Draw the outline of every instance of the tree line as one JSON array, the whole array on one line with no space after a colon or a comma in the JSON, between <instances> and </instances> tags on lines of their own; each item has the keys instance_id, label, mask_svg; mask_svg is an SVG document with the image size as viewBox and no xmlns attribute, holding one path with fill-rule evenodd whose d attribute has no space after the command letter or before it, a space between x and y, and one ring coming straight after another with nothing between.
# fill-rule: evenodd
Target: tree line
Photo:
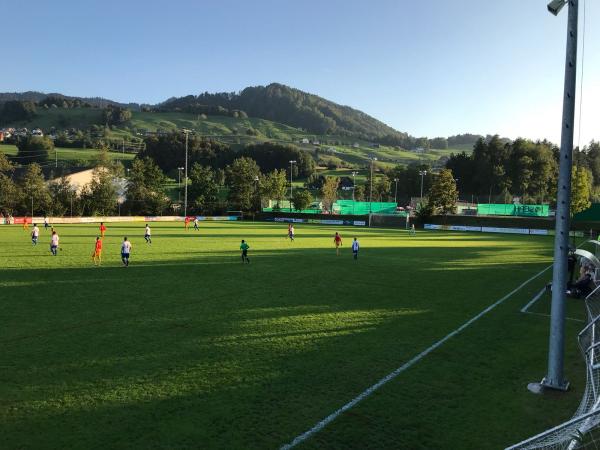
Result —
<instances>
[{"instance_id":1,"label":"tree line","mask_svg":"<svg viewBox=\"0 0 600 450\"><path fill-rule=\"evenodd\" d=\"M313 200L311 192L316 193L327 210L341 195L357 200L390 201L396 200L399 205L408 205L412 197L427 197L421 201L424 214L453 213L459 193L465 199L478 194L481 202L491 199L511 203L513 196L519 196L522 203L555 202L558 149L550 143L521 140L505 142L496 136L478 140L472 154L461 153L450 158L446 168L435 174L429 166L420 164L390 168L365 168L367 175L366 183L353 186L343 195L339 185L349 185L349 180L317 174L312 155L293 146L270 143L250 145L237 152L225 144L190 135L188 141L189 182L188 187L188 209L190 213L219 214L229 210L258 211L267 199L280 203L287 198L290 177L306 179L305 189L294 189L293 204L296 209L305 209ZM47 156L52 141L46 138L31 137L23 140L19 148L20 154L31 158L17 176L15 165L0 152L0 207L5 214L93 215L134 214L149 215L176 214L183 199L183 186L177 194L177 199L169 197L166 185L169 176L177 179L185 160L185 135L173 134L147 138L145 150L138 154L127 172L121 163L111 161L106 146L101 149L91 183L76 191L64 176L47 184L40 166L45 160L36 158L43 153ZM600 176L600 146L594 142L574 155L573 184L573 212L581 211L589 206L590 199L598 199L598 180ZM114 180L121 180L121 188Z\"/></svg>"},{"instance_id":2,"label":"tree line","mask_svg":"<svg viewBox=\"0 0 600 450\"><path fill-rule=\"evenodd\" d=\"M514 197L518 197L522 203L554 203L556 198L556 181L558 174L558 165L559 149L553 144L547 141L533 141L522 139L507 141L495 136L486 139L482 138L478 139L471 154L461 153L451 156L447 162L446 167L452 170L463 198L476 198L482 203L490 202L511 203ZM589 191L587 196L595 201L600 201L600 144L592 142L580 151L574 150L574 183L585 179Z\"/></svg>"}]
</instances>

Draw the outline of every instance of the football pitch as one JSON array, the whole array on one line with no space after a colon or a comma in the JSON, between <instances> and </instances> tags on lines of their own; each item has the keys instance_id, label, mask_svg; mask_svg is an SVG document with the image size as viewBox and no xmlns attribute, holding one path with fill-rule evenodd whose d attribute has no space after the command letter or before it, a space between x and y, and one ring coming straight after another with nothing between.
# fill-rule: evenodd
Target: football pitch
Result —
<instances>
[{"instance_id":1,"label":"football pitch","mask_svg":"<svg viewBox=\"0 0 600 450\"><path fill-rule=\"evenodd\" d=\"M277 449L291 444L300 449L500 449L568 419L575 410L585 386L585 370L574 339L584 323L583 303L569 299L565 367L572 388L567 394L531 395L525 386L545 375L548 329L549 296L542 296L525 315L520 311L549 280L552 249L551 237L423 232L412 238L403 230L297 225L295 243L286 239L286 224L201 222L200 231L184 230L181 223L152 223L153 244L144 243L144 223L108 224L101 267L94 267L91 258L98 225L57 225L62 249L55 258L49 252L49 232L42 229L39 245L32 246L28 233L17 225L0 228L0 449ZM133 244L130 267L121 266L120 243L126 235ZM248 240L250 264L240 263L240 239ZM362 244L358 260L354 262L349 244L355 235ZM345 239L338 257L332 242L335 230Z\"/></svg>"}]
</instances>

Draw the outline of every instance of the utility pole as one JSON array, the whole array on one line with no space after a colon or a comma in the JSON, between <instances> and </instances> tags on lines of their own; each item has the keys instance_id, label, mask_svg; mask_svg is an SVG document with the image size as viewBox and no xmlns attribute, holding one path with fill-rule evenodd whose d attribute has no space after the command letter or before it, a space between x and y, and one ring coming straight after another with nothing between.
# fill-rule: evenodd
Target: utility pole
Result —
<instances>
[{"instance_id":1,"label":"utility pole","mask_svg":"<svg viewBox=\"0 0 600 450\"><path fill-rule=\"evenodd\" d=\"M55 146L55 165L56 169L58 166L58 162L57 149Z\"/></svg>"},{"instance_id":2,"label":"utility pole","mask_svg":"<svg viewBox=\"0 0 600 450\"><path fill-rule=\"evenodd\" d=\"M356 186L355 181L355 177L358 173L357 171L353 171L352 173L353 181L352 195L353 205L353 216L355 212L355 188Z\"/></svg>"},{"instance_id":3,"label":"utility pole","mask_svg":"<svg viewBox=\"0 0 600 450\"><path fill-rule=\"evenodd\" d=\"M124 156L125 152L125 141L126 140L122 139L122 153Z\"/></svg>"},{"instance_id":4,"label":"utility pole","mask_svg":"<svg viewBox=\"0 0 600 450\"><path fill-rule=\"evenodd\" d=\"M293 177L293 164L297 163L296 162L296 160L291 160L289 161L290 165L290 212L292 211L292 207L293 187L293 183L292 185Z\"/></svg>"},{"instance_id":5,"label":"utility pole","mask_svg":"<svg viewBox=\"0 0 600 450\"><path fill-rule=\"evenodd\" d=\"M186 129L182 129L185 135L185 155L184 178L184 217L187 217L188 195L188 139L190 130Z\"/></svg>"},{"instance_id":6,"label":"utility pole","mask_svg":"<svg viewBox=\"0 0 600 450\"><path fill-rule=\"evenodd\" d=\"M369 205L369 212L372 213L372 204L373 184L373 177L374 161L378 160L376 158L371 158L371 162L370 181L370 186Z\"/></svg>"},{"instance_id":7,"label":"utility pole","mask_svg":"<svg viewBox=\"0 0 600 450\"><path fill-rule=\"evenodd\" d=\"M421 177L420 197L420 202L422 202L423 194L423 184L424 176L427 175L427 170L421 170L420 169L419 174Z\"/></svg>"},{"instance_id":8,"label":"utility pole","mask_svg":"<svg viewBox=\"0 0 600 450\"><path fill-rule=\"evenodd\" d=\"M568 17L562 123L560 157L558 181L553 273L549 348L548 357L548 371L541 383L544 387L563 391L568 389L569 384L564 378L563 370L564 362L564 340L567 268L567 261L569 244L572 160L575 110L578 27L578 10L579 0L553 0L548 6L548 10L555 15L568 3Z\"/></svg>"},{"instance_id":9,"label":"utility pole","mask_svg":"<svg viewBox=\"0 0 600 450\"><path fill-rule=\"evenodd\" d=\"M397 207L397 194L398 180L399 182L398 178L394 178L395 185L395 189L394 204L395 202Z\"/></svg>"}]
</instances>

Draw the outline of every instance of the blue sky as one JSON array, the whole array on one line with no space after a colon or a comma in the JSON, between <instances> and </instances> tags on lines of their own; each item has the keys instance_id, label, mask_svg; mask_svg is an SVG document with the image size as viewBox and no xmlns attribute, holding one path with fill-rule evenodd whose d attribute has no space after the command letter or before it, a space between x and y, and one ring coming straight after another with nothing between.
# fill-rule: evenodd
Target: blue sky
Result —
<instances>
[{"instance_id":1,"label":"blue sky","mask_svg":"<svg viewBox=\"0 0 600 450\"><path fill-rule=\"evenodd\" d=\"M172 97L207 91L237 91L247 86L280 82L365 111L397 129L418 136L444 136L466 132L559 140L567 9L557 18L546 12L546 0L504 0L500 2L476 0L376 0L370 1L344 0L221 0L217 1L187 0L20 1L10 0L3 3L5 15L0 31L5 56L0 78L0 91L35 90L85 96L103 96L117 100L154 103ZM587 0L587 27L581 143L600 138L600 129L596 123L600 101L600 35L591 25L600 19L600 4Z\"/></svg>"}]
</instances>

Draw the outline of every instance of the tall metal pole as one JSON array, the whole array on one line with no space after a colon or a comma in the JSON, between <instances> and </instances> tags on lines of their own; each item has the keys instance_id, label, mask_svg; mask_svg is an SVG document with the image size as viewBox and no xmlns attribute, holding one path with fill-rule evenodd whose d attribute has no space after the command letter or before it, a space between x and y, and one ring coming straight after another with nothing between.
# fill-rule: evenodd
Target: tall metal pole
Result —
<instances>
[{"instance_id":1,"label":"tall metal pole","mask_svg":"<svg viewBox=\"0 0 600 450\"><path fill-rule=\"evenodd\" d=\"M555 234L550 333L548 361L548 371L546 376L542 381L542 385L553 389L566 390L569 383L564 378L563 370L564 360L564 339L567 272L567 260L569 243L571 178L575 107L578 27L578 6L579 0L569 0L564 90L560 156L557 196L556 225Z\"/></svg>"},{"instance_id":2,"label":"tall metal pole","mask_svg":"<svg viewBox=\"0 0 600 450\"><path fill-rule=\"evenodd\" d=\"M420 201L422 201L423 195L423 182L424 178L423 178L427 173L427 171L423 170L418 173L421 175L421 184L420 197Z\"/></svg>"},{"instance_id":3,"label":"tall metal pole","mask_svg":"<svg viewBox=\"0 0 600 450\"><path fill-rule=\"evenodd\" d=\"M374 161L378 158L372 158L371 161L370 181L370 186L369 205L369 212L371 215L372 211L372 204L373 184L373 175Z\"/></svg>"},{"instance_id":4,"label":"tall metal pole","mask_svg":"<svg viewBox=\"0 0 600 450\"><path fill-rule=\"evenodd\" d=\"M185 136L185 167L184 180L185 184L184 189L184 217L187 217L188 195L188 140L189 130L184 130Z\"/></svg>"},{"instance_id":5,"label":"tall metal pole","mask_svg":"<svg viewBox=\"0 0 600 450\"><path fill-rule=\"evenodd\" d=\"M292 211L292 207L293 189L293 164L297 162L295 160L291 160L289 161L290 165L290 207L289 205L290 212Z\"/></svg>"},{"instance_id":6,"label":"tall metal pole","mask_svg":"<svg viewBox=\"0 0 600 450\"><path fill-rule=\"evenodd\" d=\"M373 167L374 163L372 158L371 162L370 179L370 190L369 201L371 204L372 200L373 182ZM371 210L371 205L370 208Z\"/></svg>"},{"instance_id":7,"label":"tall metal pole","mask_svg":"<svg viewBox=\"0 0 600 450\"><path fill-rule=\"evenodd\" d=\"M352 172L353 182L352 194L353 206L353 216L355 213L355 186L356 188L355 181L355 177L357 173L358 172L354 171Z\"/></svg>"},{"instance_id":8,"label":"tall metal pole","mask_svg":"<svg viewBox=\"0 0 600 450\"><path fill-rule=\"evenodd\" d=\"M395 189L394 204L395 202L397 206L397 192L398 182L398 178L396 178L394 179L395 183Z\"/></svg>"}]
</instances>

